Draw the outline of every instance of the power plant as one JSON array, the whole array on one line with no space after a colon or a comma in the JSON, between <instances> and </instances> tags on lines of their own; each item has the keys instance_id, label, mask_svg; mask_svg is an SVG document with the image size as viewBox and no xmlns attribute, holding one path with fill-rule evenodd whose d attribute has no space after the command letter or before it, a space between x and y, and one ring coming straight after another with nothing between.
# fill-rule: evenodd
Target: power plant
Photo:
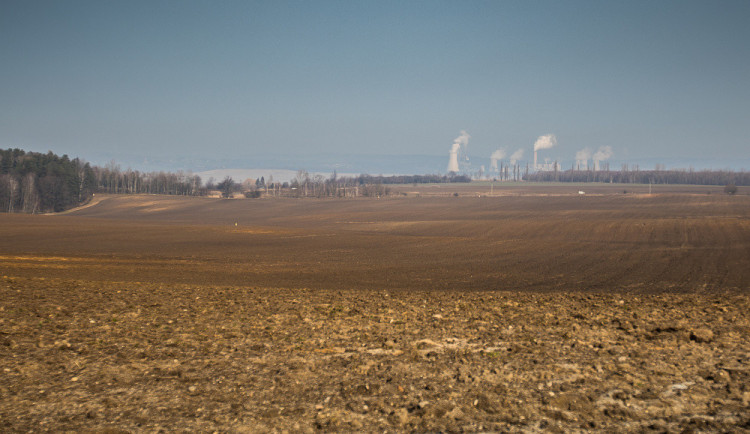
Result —
<instances>
[{"instance_id":1,"label":"power plant","mask_svg":"<svg viewBox=\"0 0 750 434\"><path fill-rule=\"evenodd\" d=\"M459 136L454 140L449 152L449 159L447 169L448 173L467 175L474 179L496 178L517 180L522 179L521 174L522 169L518 163L524 154L524 149L520 148L508 157L509 162L503 162L507 155L505 149L497 149L490 156L489 172L485 172L485 165L473 171L467 149L470 135L463 129ZM563 170L558 160L551 161L548 157L540 162L540 151L552 148L557 145L557 137L553 134L547 134L538 137L533 146L533 163L530 168L526 162L525 173ZM601 170L602 163L612 157L613 153L611 146L601 146L594 154L588 147L576 152L574 165L571 170ZM513 172L511 177L509 172L511 167ZM588 164L591 159L592 165Z\"/></svg>"}]
</instances>

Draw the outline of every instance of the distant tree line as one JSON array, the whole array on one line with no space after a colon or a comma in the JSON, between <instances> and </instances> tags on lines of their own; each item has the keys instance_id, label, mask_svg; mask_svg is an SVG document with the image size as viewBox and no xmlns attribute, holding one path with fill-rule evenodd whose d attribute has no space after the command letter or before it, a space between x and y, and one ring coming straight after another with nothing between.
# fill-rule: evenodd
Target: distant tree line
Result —
<instances>
[{"instance_id":1,"label":"distant tree line","mask_svg":"<svg viewBox=\"0 0 750 434\"><path fill-rule=\"evenodd\" d=\"M571 182L582 183L591 182L637 184L677 184L700 185L734 185L745 186L750 185L750 172L746 172L703 170L699 171L689 170L629 170L624 168L620 170L571 170L561 171L557 170L536 172L525 175L523 179L527 181L538 182Z\"/></svg>"},{"instance_id":2,"label":"distant tree line","mask_svg":"<svg viewBox=\"0 0 750 434\"><path fill-rule=\"evenodd\" d=\"M353 177L339 177L335 172L328 178L318 175L310 176L306 171L301 170L290 184L290 192L293 197L378 197L390 195L391 191L388 185L401 184L409 184L471 182L471 178L464 175L417 175L375 176L364 174Z\"/></svg>"},{"instance_id":3,"label":"distant tree line","mask_svg":"<svg viewBox=\"0 0 750 434\"><path fill-rule=\"evenodd\" d=\"M119 166L112 162L103 167L96 166L92 167L96 183L96 192L115 194L150 194L183 195L193 196L206 194L207 190L202 184L200 176L180 171L176 173L168 172L141 172L129 169L121 170Z\"/></svg>"},{"instance_id":4,"label":"distant tree line","mask_svg":"<svg viewBox=\"0 0 750 434\"><path fill-rule=\"evenodd\" d=\"M339 177L336 172L327 178L319 174L310 176L308 172L304 170L299 170L297 175L289 184L288 194L292 197L315 197L319 198L332 197L380 197L390 194L390 189L384 186L383 180L375 179L367 179L365 174L358 177Z\"/></svg>"},{"instance_id":5,"label":"distant tree line","mask_svg":"<svg viewBox=\"0 0 750 434\"><path fill-rule=\"evenodd\" d=\"M71 160L67 155L58 156L51 152L45 153L28 152L18 149L0 150L0 211L28 213L59 212L82 204L88 201L94 193L140 193L190 195L202 195L207 191L201 184L200 177L183 173L169 173L161 172L143 173L129 169L124 171L112 162L105 167L93 166L76 158Z\"/></svg>"},{"instance_id":6,"label":"distant tree line","mask_svg":"<svg viewBox=\"0 0 750 434\"><path fill-rule=\"evenodd\" d=\"M210 190L219 190L223 197L230 197L239 192L248 198L257 198L262 196L291 197L338 198L349 197L381 197L391 194L390 184L442 183L471 182L471 177L463 175L420 175L374 176L364 174L352 177L340 177L334 172L329 178L319 174L312 175L304 170L299 170L292 182L274 182L272 178L267 181L262 177L254 181L248 180L241 184L228 177L217 183L210 179L206 186Z\"/></svg>"},{"instance_id":7,"label":"distant tree line","mask_svg":"<svg viewBox=\"0 0 750 434\"><path fill-rule=\"evenodd\" d=\"M466 175L456 175L458 174L444 175L429 174L427 175L412 175L374 176L362 174L355 178L361 185L370 184L413 184L436 183L466 183L471 182L471 178Z\"/></svg>"},{"instance_id":8,"label":"distant tree line","mask_svg":"<svg viewBox=\"0 0 750 434\"><path fill-rule=\"evenodd\" d=\"M141 172L131 169L123 170L113 161L103 167L93 166L76 158L71 160L67 155L58 156L51 152L45 154L14 149L0 150L0 211L29 213L58 212L86 203L95 193L130 194L204 195L210 190L219 190L223 197L230 197L239 192L250 198L269 196L331 198L338 197L381 197L391 194L390 184L444 183L471 182L470 177L463 175L447 175L376 176L364 175L349 177L340 177L335 173L327 178L318 174L312 175L301 169L291 182L274 182L272 178L267 181L262 177L254 181L248 180L240 185L228 177L217 184L211 179L204 187L199 176L183 172Z\"/></svg>"}]
</instances>

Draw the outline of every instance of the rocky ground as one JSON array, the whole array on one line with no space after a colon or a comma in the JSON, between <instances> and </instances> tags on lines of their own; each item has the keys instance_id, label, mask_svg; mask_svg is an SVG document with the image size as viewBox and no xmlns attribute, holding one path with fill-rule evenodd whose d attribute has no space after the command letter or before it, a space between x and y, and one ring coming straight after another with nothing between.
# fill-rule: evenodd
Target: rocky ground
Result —
<instances>
[{"instance_id":1,"label":"rocky ground","mask_svg":"<svg viewBox=\"0 0 750 434\"><path fill-rule=\"evenodd\" d=\"M0 289L0 431L180 431L279 432L347 431L382 432L409 431L557 431L648 432L717 431L750 432L750 300L746 292L674 293L665 294L561 292L547 293L439 291L339 291L103 282L60 279L2 277Z\"/></svg>"}]
</instances>

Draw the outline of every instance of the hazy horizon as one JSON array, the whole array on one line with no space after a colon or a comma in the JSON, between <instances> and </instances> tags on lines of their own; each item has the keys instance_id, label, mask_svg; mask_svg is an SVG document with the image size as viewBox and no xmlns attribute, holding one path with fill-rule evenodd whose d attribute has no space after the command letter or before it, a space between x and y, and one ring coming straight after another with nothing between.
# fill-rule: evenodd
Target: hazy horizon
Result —
<instances>
[{"instance_id":1,"label":"hazy horizon","mask_svg":"<svg viewBox=\"0 0 750 434\"><path fill-rule=\"evenodd\" d=\"M327 165L348 164L346 156L434 156L438 162L424 165L446 171L450 147L463 129L471 136L466 150L479 164L490 165L489 156L501 148L506 156L521 148L530 161L536 139L554 133L556 145L544 150L544 159L574 161L577 153L610 147L612 161L747 162L750 158L750 142L746 126L750 118L750 29L746 24L750 3L745 1L526 2L326 2L6 1L0 3L0 147L67 154L97 161L113 159L124 164L181 158L187 171L214 161L274 162L284 156L292 165L306 155L331 155Z\"/></svg>"}]
</instances>

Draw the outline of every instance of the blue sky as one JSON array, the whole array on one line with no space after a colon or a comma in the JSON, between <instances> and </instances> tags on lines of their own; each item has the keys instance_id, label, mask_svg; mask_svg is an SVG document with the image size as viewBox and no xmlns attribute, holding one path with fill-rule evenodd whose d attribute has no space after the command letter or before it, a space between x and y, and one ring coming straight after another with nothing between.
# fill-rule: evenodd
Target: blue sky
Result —
<instances>
[{"instance_id":1,"label":"blue sky","mask_svg":"<svg viewBox=\"0 0 750 434\"><path fill-rule=\"evenodd\" d=\"M471 133L470 153L487 156L500 146L511 152L524 146L527 157L537 136L553 132L559 141L547 156L572 159L577 149L611 146L617 158L628 159L659 157L702 158L750 158L750 1L340 1L21 1L0 1L0 146L79 155L126 152L146 156L182 155L225 158L258 154L446 154L461 129Z\"/></svg>"}]
</instances>

